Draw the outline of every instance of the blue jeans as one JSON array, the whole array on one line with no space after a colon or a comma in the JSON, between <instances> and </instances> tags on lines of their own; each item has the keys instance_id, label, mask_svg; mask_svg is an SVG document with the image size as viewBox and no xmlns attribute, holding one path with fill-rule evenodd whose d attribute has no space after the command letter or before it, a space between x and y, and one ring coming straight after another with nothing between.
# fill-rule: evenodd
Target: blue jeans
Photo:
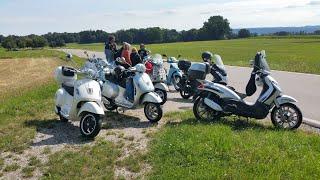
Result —
<instances>
[{"instance_id":1,"label":"blue jeans","mask_svg":"<svg viewBox=\"0 0 320 180\"><path fill-rule=\"evenodd\" d=\"M131 101L135 100L134 99L134 93L133 80L132 78L128 78L126 81L126 92L127 98Z\"/></svg>"},{"instance_id":2,"label":"blue jeans","mask_svg":"<svg viewBox=\"0 0 320 180\"><path fill-rule=\"evenodd\" d=\"M105 53L107 61L110 63L114 60L114 56L112 51L108 49L105 49Z\"/></svg>"}]
</instances>

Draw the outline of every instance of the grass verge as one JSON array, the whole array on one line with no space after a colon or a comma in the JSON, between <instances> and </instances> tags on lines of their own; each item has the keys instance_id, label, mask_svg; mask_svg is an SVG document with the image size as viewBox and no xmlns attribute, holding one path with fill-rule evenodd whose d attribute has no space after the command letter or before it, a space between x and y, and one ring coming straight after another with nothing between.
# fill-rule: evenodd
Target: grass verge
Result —
<instances>
[{"instance_id":1,"label":"grass verge","mask_svg":"<svg viewBox=\"0 0 320 180\"><path fill-rule=\"evenodd\" d=\"M37 49L31 50L33 49L27 49L16 51L9 51L3 48L0 48L0 59L4 59L23 58L40 58L53 57L57 57L63 59L65 59L65 54L61 52L53 50L47 49Z\"/></svg>"},{"instance_id":2,"label":"grass verge","mask_svg":"<svg viewBox=\"0 0 320 180\"><path fill-rule=\"evenodd\" d=\"M58 86L54 83L48 83L27 92L20 96L7 98L7 99L2 101L0 105L0 115L1 119L0 124L0 132L1 136L0 141L0 152L7 151L20 152L30 145L33 138L36 132L37 128L49 126L55 119L54 117L53 108L54 101L53 100L54 94ZM34 123L35 121L40 123Z\"/></svg>"},{"instance_id":3,"label":"grass verge","mask_svg":"<svg viewBox=\"0 0 320 180\"><path fill-rule=\"evenodd\" d=\"M226 119L216 123L200 123L195 120L191 111L181 113L173 113L168 116L172 119L181 119L182 122L169 123L162 131L157 133L154 137L149 154L149 160L154 170L150 175L150 179L252 179L320 179L320 163L318 160L320 157L320 140L318 135L312 134L308 134L298 131L281 131L268 126L264 126L253 122L233 121Z\"/></svg>"},{"instance_id":4,"label":"grass verge","mask_svg":"<svg viewBox=\"0 0 320 180\"><path fill-rule=\"evenodd\" d=\"M79 151L69 151L64 150L50 155L48 165L47 172L44 173L44 179L64 179L68 177L74 179L114 179L114 167L115 163L120 151L116 147L115 145L109 142L100 140L95 140L97 141L93 147L85 146Z\"/></svg>"}]
</instances>

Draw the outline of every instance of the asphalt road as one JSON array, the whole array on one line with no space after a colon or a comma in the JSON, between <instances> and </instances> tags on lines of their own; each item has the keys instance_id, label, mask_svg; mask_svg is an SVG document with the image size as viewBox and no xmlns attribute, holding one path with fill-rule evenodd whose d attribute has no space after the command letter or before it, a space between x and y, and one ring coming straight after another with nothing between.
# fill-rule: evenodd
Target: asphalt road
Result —
<instances>
[{"instance_id":1,"label":"asphalt road","mask_svg":"<svg viewBox=\"0 0 320 180\"><path fill-rule=\"evenodd\" d=\"M307 74L281 71L272 71L271 74L279 83L284 93L285 94L293 97L298 100L297 104L302 111L304 117L304 121L312 124L315 120L316 126L320 126L320 108L319 104L320 100L320 75ZM252 69L248 67L242 67L226 66L229 79L229 85L233 86L240 92L244 92L247 83L249 79L250 75ZM184 101L178 93L168 93L168 102L164 106L164 111L170 111L174 110L190 108L193 104L189 101ZM86 57L83 50L67 49L63 49L64 53L65 52L71 53L80 57ZM104 52L93 52L87 51L90 55L94 54L98 57L105 58ZM261 92L257 91L255 95L245 100L250 102L254 102L259 94Z\"/></svg>"}]
</instances>

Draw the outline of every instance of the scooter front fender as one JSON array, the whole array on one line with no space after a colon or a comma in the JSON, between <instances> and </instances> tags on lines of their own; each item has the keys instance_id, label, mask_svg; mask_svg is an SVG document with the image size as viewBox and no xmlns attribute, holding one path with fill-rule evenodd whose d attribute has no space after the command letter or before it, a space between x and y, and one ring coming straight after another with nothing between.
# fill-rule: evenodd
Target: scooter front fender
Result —
<instances>
[{"instance_id":1,"label":"scooter front fender","mask_svg":"<svg viewBox=\"0 0 320 180\"><path fill-rule=\"evenodd\" d=\"M145 94L144 94L142 98L141 97L141 102L139 103L143 104L149 102L158 104L162 103L162 100L160 96L154 92L150 92Z\"/></svg>"},{"instance_id":2,"label":"scooter front fender","mask_svg":"<svg viewBox=\"0 0 320 180\"><path fill-rule=\"evenodd\" d=\"M182 77L182 74L180 70L176 70L172 75L172 79L175 75L176 76Z\"/></svg>"},{"instance_id":3,"label":"scooter front fender","mask_svg":"<svg viewBox=\"0 0 320 180\"><path fill-rule=\"evenodd\" d=\"M282 96L277 97L275 101L276 106L277 106L288 103L294 103L298 102L296 99L290 96L284 95L280 95Z\"/></svg>"},{"instance_id":4,"label":"scooter front fender","mask_svg":"<svg viewBox=\"0 0 320 180\"><path fill-rule=\"evenodd\" d=\"M96 102L87 102L83 104L80 109L78 113L78 117L82 114L80 113L87 112L88 112L99 115L104 115L104 111L102 105L101 105Z\"/></svg>"},{"instance_id":5,"label":"scooter front fender","mask_svg":"<svg viewBox=\"0 0 320 180\"><path fill-rule=\"evenodd\" d=\"M154 86L155 89L158 89L163 90L168 92L169 90L168 86L164 83L155 83Z\"/></svg>"}]
</instances>

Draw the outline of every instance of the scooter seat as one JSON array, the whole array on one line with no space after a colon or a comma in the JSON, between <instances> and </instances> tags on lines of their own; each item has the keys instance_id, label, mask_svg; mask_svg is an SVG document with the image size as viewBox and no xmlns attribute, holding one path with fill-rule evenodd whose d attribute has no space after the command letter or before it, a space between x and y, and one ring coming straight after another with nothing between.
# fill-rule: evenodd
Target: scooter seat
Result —
<instances>
[{"instance_id":1,"label":"scooter seat","mask_svg":"<svg viewBox=\"0 0 320 180\"><path fill-rule=\"evenodd\" d=\"M247 95L236 91L234 87L230 86L227 86L227 87L235 92L241 99L245 99L247 96Z\"/></svg>"},{"instance_id":2,"label":"scooter seat","mask_svg":"<svg viewBox=\"0 0 320 180\"><path fill-rule=\"evenodd\" d=\"M73 86L69 86L64 84L62 84L62 88L66 90L68 94L71 94L69 95L74 96L74 87Z\"/></svg>"}]
</instances>

